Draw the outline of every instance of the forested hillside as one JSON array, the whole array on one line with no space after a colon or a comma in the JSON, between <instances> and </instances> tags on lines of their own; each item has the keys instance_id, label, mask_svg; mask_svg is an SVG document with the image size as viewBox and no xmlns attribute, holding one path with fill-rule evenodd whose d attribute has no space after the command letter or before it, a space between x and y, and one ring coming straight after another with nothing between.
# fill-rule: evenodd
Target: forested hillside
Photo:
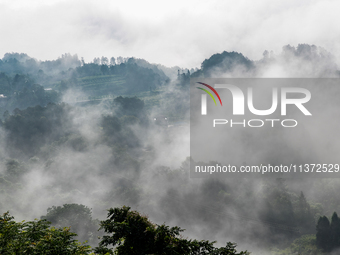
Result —
<instances>
[{"instance_id":1,"label":"forested hillside","mask_svg":"<svg viewBox=\"0 0 340 255\"><path fill-rule=\"evenodd\" d=\"M337 215L340 211L339 179L253 179L249 178L221 179L208 178L200 179L189 178L189 165L191 161L189 146L189 84L191 78L228 77L269 77L281 75L285 77L339 77L339 72L331 54L319 47L304 44L296 47L285 46L278 56L265 51L260 60L250 60L240 52L224 52L215 54L203 61L200 69L183 69L175 71L174 80L164 73L174 74L174 69L151 64L145 60L132 58L97 58L88 63L74 55L66 54L56 60L40 61L21 53L8 53L0 60L0 108L1 112L0 145L0 210L0 254L20 254L26 252L34 254L112 254L114 250L119 254L246 254L257 254L336 254L339 244L339 220ZM305 67L298 72L296 67L301 65Z\"/></svg>"}]
</instances>

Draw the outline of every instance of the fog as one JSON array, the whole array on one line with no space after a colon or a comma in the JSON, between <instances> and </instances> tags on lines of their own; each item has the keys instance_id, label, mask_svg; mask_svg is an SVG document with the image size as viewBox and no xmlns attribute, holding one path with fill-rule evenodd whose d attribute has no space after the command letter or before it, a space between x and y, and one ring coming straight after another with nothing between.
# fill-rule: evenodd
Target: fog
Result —
<instances>
[{"instance_id":1,"label":"fog","mask_svg":"<svg viewBox=\"0 0 340 255\"><path fill-rule=\"evenodd\" d=\"M84 57L87 62L98 56L122 56L142 58L146 59L152 63L159 63L167 66L200 67L202 59L209 58L212 54L226 50L241 52L253 60L261 59L263 50L274 51L277 55L281 50L282 45L305 43L314 44L328 49L339 59L340 49L338 44L339 32L337 25L339 2L334 0L324 1L319 0L309 1L277 1L263 0L255 2L244 0L236 2L230 1L165 1L159 2L150 0L145 2L133 1L102 1L98 4L92 0L70 2L61 0L49 1L32 0L28 1L19 0L11 1L5 1L0 2L0 20L2 24L7 24L0 27L0 31L4 38L0 44L0 55L9 52L24 52L39 59L46 60L56 59L61 53L66 52L76 53Z\"/></svg>"},{"instance_id":2,"label":"fog","mask_svg":"<svg viewBox=\"0 0 340 255\"><path fill-rule=\"evenodd\" d=\"M106 210L111 207L126 205L148 216L154 223L180 226L185 229L184 236L190 238L217 240L220 247L227 241L237 242L240 250L248 250L255 254L269 254L272 245L282 248L301 234L315 232L315 225L311 226L312 230L290 221L296 212L296 204L301 190L311 205L314 219L321 215L329 216L340 209L337 199L339 179L259 179L243 178L223 179L205 178L201 179L189 178L190 144L188 85L180 86L174 78L167 84L163 85L158 104L133 113L125 110L110 100L102 100L100 104L80 105L76 100L88 95L78 87L70 87L62 94L61 103L57 107L47 106L48 112L33 121L43 121L51 115L51 127L39 135L15 133L9 123L17 124L18 117L5 120L1 130L0 156L1 160L0 173L8 179L13 165L15 174L9 185L2 181L2 194L0 198L0 207L3 212L8 210L18 220L31 220L46 214L47 207L76 203L92 208L93 218L105 220ZM247 59L242 55L226 55L223 62L206 69L208 77L313 78L339 77L335 56L322 47L301 44L296 46L284 46L280 53L265 52L260 60ZM338 147L331 139L337 140L337 128L330 127L324 130L314 129L308 131L313 139L308 144L313 154L309 155L299 143L299 135L283 142L279 138L269 152L258 150L254 140L268 139L268 133L260 133L256 137L249 133L241 137L244 147L237 148L240 144L240 137L231 137L230 146L240 160L274 162L280 159L287 161L309 159L336 152ZM161 115L168 116L171 121L167 128L155 124L153 118ZM337 116L336 109L331 104L327 106L329 116ZM318 137L318 132L327 132L327 143ZM22 108L16 116L27 116ZM24 128L33 132L30 125Z\"/></svg>"}]
</instances>

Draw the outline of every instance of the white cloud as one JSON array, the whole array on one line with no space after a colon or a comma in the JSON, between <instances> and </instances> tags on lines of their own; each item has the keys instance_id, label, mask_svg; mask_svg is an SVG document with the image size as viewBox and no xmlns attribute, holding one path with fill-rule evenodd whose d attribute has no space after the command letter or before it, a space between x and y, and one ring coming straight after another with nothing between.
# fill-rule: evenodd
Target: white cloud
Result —
<instances>
[{"instance_id":1,"label":"white cloud","mask_svg":"<svg viewBox=\"0 0 340 255\"><path fill-rule=\"evenodd\" d=\"M323 47L340 59L340 48L339 44L340 32L337 28L338 12L340 5L339 1L272 1L268 0L254 1L245 0L236 2L231 0L225 1L118 1L63 1L59 0L49 1L4 1L0 2L0 55L9 52L23 52L39 59L54 59L66 52L84 57L86 61L91 61L94 57L107 56L133 56L169 66L178 65L185 67L199 67L201 62L213 54L226 50L240 52L252 59L260 59L263 51L267 49L279 53L283 45L290 44L295 46L300 43L314 44Z\"/></svg>"}]
</instances>

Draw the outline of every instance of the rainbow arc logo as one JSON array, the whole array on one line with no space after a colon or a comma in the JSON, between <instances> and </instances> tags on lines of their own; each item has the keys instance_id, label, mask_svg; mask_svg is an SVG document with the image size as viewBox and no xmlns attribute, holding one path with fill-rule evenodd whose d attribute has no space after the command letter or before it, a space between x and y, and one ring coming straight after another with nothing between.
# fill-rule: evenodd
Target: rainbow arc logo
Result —
<instances>
[{"instance_id":1,"label":"rainbow arc logo","mask_svg":"<svg viewBox=\"0 0 340 255\"><path fill-rule=\"evenodd\" d=\"M220 97L216 90L211 86L207 84L200 82L196 82L198 83L205 86L211 90L218 98L220 102L220 103L222 107L222 102ZM210 96L213 100L215 104L216 105L217 105L216 101L214 97L211 92L206 89L200 87L196 87L199 89L204 91L208 94L210 95Z\"/></svg>"}]
</instances>

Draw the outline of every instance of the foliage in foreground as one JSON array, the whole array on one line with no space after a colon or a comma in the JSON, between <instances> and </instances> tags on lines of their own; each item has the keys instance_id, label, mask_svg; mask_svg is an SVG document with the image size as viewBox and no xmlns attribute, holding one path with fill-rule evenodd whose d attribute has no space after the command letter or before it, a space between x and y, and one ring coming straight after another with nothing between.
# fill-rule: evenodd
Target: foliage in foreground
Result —
<instances>
[{"instance_id":1,"label":"foliage in foreground","mask_svg":"<svg viewBox=\"0 0 340 255\"><path fill-rule=\"evenodd\" d=\"M157 225L150 222L147 217L142 215L136 211L130 211L130 207L123 206L122 208L110 208L108 214L108 219L101 222L101 228L110 235L104 236L100 243L99 247L95 248L95 252L101 254L110 254L127 255L142 254L173 255L177 254L186 255L201 255L205 254L218 255L245 255L249 254L247 251L238 253L235 248L236 244L228 242L225 247L218 248L214 247L214 242L182 239L179 232L185 231L179 227L171 227L164 225ZM115 247L115 251L107 247L111 245Z\"/></svg>"},{"instance_id":2,"label":"foliage in foreground","mask_svg":"<svg viewBox=\"0 0 340 255\"><path fill-rule=\"evenodd\" d=\"M6 255L23 254L31 254L60 255L60 254L67 255L89 254L91 250L90 246L80 243L72 238L78 234L70 232L68 228L50 228L48 220L39 220L24 222L15 222L8 212L0 216L0 254Z\"/></svg>"}]
</instances>

